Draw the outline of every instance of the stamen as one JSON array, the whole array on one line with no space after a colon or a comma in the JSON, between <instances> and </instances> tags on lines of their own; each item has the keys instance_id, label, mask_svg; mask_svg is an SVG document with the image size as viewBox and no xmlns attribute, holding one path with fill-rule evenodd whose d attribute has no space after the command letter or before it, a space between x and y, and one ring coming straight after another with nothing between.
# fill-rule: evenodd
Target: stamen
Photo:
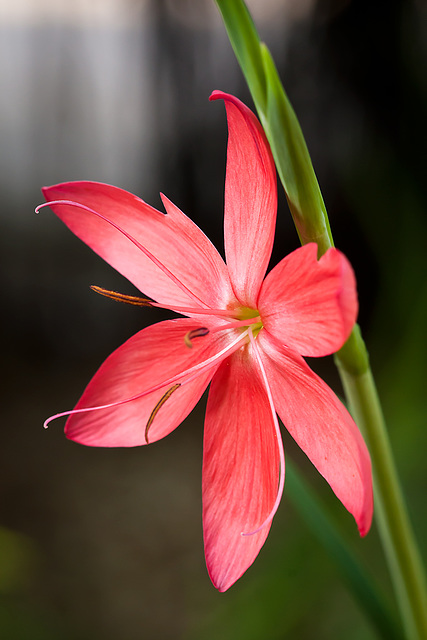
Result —
<instances>
[{"instance_id":1,"label":"stamen","mask_svg":"<svg viewBox=\"0 0 427 640\"><path fill-rule=\"evenodd\" d=\"M187 295L191 297L197 304L208 309L208 305L201 300L185 285L164 265L147 249L139 242L118 225L114 222L95 210L80 203L69 200L54 200L38 205L35 210L35 213L38 214L42 208L54 205L63 205L76 207L93 214L113 227L121 233L139 249L168 277Z\"/></svg>"},{"instance_id":2,"label":"stamen","mask_svg":"<svg viewBox=\"0 0 427 640\"><path fill-rule=\"evenodd\" d=\"M216 365L218 359L220 363L224 358L221 357L227 352L225 351L230 351L229 356L240 348L240 343L244 342L249 334L249 329L244 332L237 338L226 348L222 350L217 354L206 360L202 365L202 370L195 373L188 378L185 379L182 384L186 384L197 378L204 369L208 369ZM186 371L186 375L192 370L196 371L200 365L196 365L192 368Z\"/></svg>"},{"instance_id":3,"label":"stamen","mask_svg":"<svg viewBox=\"0 0 427 640\"><path fill-rule=\"evenodd\" d=\"M249 326L249 325L261 323L260 315L256 317L242 320L238 320L229 322L225 325L223 325L210 329L210 333L213 333L225 330L226 329L230 329Z\"/></svg>"},{"instance_id":4,"label":"stamen","mask_svg":"<svg viewBox=\"0 0 427 640\"><path fill-rule=\"evenodd\" d=\"M215 316L234 319L238 316L238 311L234 310L218 309L212 308L208 308L204 309L192 307L183 307L172 305L170 307L166 307L160 304L152 302L153 307L163 308L167 308L175 312L185 315L200 315Z\"/></svg>"},{"instance_id":5,"label":"stamen","mask_svg":"<svg viewBox=\"0 0 427 640\"><path fill-rule=\"evenodd\" d=\"M97 293L116 301L123 302L133 305L137 306L148 307L153 307L151 299L134 296L123 294L109 290L105 289L95 285L91 285L90 288Z\"/></svg>"},{"instance_id":6,"label":"stamen","mask_svg":"<svg viewBox=\"0 0 427 640\"><path fill-rule=\"evenodd\" d=\"M161 398L156 405L151 413L146 425L145 432L145 439L147 444L149 444L148 435L149 430L153 422L155 417L160 409L163 405L170 397L181 385L179 382L167 390L165 394Z\"/></svg>"},{"instance_id":7,"label":"stamen","mask_svg":"<svg viewBox=\"0 0 427 640\"><path fill-rule=\"evenodd\" d=\"M97 293L114 300L138 306L162 308L166 310L170 308L157 303L149 298L133 296L105 289L96 285L91 285L90 288ZM172 306L170 310L180 313L223 316L226 318L232 318L236 317L237 311L218 309L204 309ZM250 324L253 320L239 322L235 325L234 323L225 327L224 328L230 328L237 326ZM223 330L222 326L220 330Z\"/></svg>"},{"instance_id":8,"label":"stamen","mask_svg":"<svg viewBox=\"0 0 427 640\"><path fill-rule=\"evenodd\" d=\"M249 536L257 533L270 523L276 513L282 497L284 487L285 473L285 460L283 444L279 425L270 388L263 364L255 340L253 336L252 327L249 327L249 339L259 366L267 394L275 429L276 437L279 453L279 463L280 465L278 489L276 499L272 509L266 519L254 530L250 532L242 532L241 536Z\"/></svg>"},{"instance_id":9,"label":"stamen","mask_svg":"<svg viewBox=\"0 0 427 640\"><path fill-rule=\"evenodd\" d=\"M201 327L190 331L186 333L184 337L184 341L187 347L189 348L193 348L192 340L198 337L202 337L208 334L209 333L209 329L205 327Z\"/></svg>"},{"instance_id":10,"label":"stamen","mask_svg":"<svg viewBox=\"0 0 427 640\"><path fill-rule=\"evenodd\" d=\"M213 356L168 379L157 384L147 390L128 398L103 405L70 410L58 413L51 416L44 421L43 426L46 430L53 420L63 417L88 412L116 407L139 399L148 395L166 386L172 385L180 381L180 384L186 384L190 382L206 371L210 369L240 347L240 343L246 339L248 332L247 330L233 341Z\"/></svg>"}]
</instances>

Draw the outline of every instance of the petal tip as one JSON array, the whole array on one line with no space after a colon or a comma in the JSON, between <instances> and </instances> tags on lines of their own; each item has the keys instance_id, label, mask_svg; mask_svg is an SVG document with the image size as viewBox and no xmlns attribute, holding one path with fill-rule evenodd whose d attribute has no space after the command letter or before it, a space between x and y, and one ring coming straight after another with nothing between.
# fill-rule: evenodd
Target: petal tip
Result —
<instances>
[{"instance_id":1,"label":"petal tip","mask_svg":"<svg viewBox=\"0 0 427 640\"><path fill-rule=\"evenodd\" d=\"M50 191L57 185L48 185L50 186L45 186L41 187L41 192L46 201L49 201L51 198L49 196Z\"/></svg>"},{"instance_id":2,"label":"petal tip","mask_svg":"<svg viewBox=\"0 0 427 640\"><path fill-rule=\"evenodd\" d=\"M211 94L209 98L209 101L214 101L220 99L224 99L230 96L229 95L220 90L214 90Z\"/></svg>"},{"instance_id":3,"label":"petal tip","mask_svg":"<svg viewBox=\"0 0 427 640\"><path fill-rule=\"evenodd\" d=\"M217 571L213 571L211 567L207 566L209 576L213 586L220 593L224 593L230 589L239 579L242 575L239 575L235 578L230 578L230 576L220 576ZM216 574L216 577L213 575Z\"/></svg>"},{"instance_id":4,"label":"petal tip","mask_svg":"<svg viewBox=\"0 0 427 640\"><path fill-rule=\"evenodd\" d=\"M364 522L358 525L358 529L360 537L367 537L365 536L369 533L371 526L371 521L367 522Z\"/></svg>"},{"instance_id":5,"label":"petal tip","mask_svg":"<svg viewBox=\"0 0 427 640\"><path fill-rule=\"evenodd\" d=\"M209 97L209 101L223 100L227 103L228 102L233 104L244 114L250 113L254 119L256 117L252 112L240 99L233 95L219 90L214 90Z\"/></svg>"},{"instance_id":6,"label":"petal tip","mask_svg":"<svg viewBox=\"0 0 427 640\"><path fill-rule=\"evenodd\" d=\"M365 537L369 532L371 527L373 514L373 500L371 499L369 505L364 512L361 517L357 522L360 537Z\"/></svg>"}]
</instances>

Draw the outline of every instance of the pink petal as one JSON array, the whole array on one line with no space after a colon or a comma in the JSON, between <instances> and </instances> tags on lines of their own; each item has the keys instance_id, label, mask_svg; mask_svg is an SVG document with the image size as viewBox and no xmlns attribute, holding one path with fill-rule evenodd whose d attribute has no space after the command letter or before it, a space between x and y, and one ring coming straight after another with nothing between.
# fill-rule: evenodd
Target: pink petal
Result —
<instances>
[{"instance_id":1,"label":"pink petal","mask_svg":"<svg viewBox=\"0 0 427 640\"><path fill-rule=\"evenodd\" d=\"M277 412L288 431L328 483L346 508L355 518L361 535L365 535L370 529L373 507L371 464L369 454L363 439L351 416L329 387L313 372L299 355L280 345L263 329L258 336L259 345Z\"/></svg>"},{"instance_id":2,"label":"pink petal","mask_svg":"<svg viewBox=\"0 0 427 640\"><path fill-rule=\"evenodd\" d=\"M119 188L104 184L84 181L66 183L44 188L43 193L47 201L58 200L71 200L95 210L118 225L145 247L206 305L213 307L224 306L233 296L226 265L219 254L204 234L195 224L167 199L163 199L167 215L156 210L137 197ZM144 293L166 306L195 306L193 299L181 289L131 242L115 228L87 211L65 205L52 205L53 211L75 234Z\"/></svg>"},{"instance_id":3,"label":"pink petal","mask_svg":"<svg viewBox=\"0 0 427 640\"><path fill-rule=\"evenodd\" d=\"M254 114L239 100L233 96L219 91L213 91L210 100L224 99L226 107L229 131L225 191L225 218L224 223L226 259L235 293L241 304L256 309L258 293L270 259L274 236L277 207L277 188L275 167L270 148L262 128Z\"/></svg>"},{"instance_id":4,"label":"pink petal","mask_svg":"<svg viewBox=\"0 0 427 640\"><path fill-rule=\"evenodd\" d=\"M324 356L335 352L342 346L348 337L356 320L358 307L355 277L351 265L342 253L335 249L330 249L317 261L317 244L311 243L297 249L287 256L267 275L260 293L258 307L265 329L281 343L306 356Z\"/></svg>"},{"instance_id":5,"label":"pink petal","mask_svg":"<svg viewBox=\"0 0 427 640\"><path fill-rule=\"evenodd\" d=\"M122 401L148 390L214 355L224 346L227 336L216 333L193 340L193 348L188 348L183 341L187 332L201 326L191 319L181 318L166 321L147 327L131 338L109 356L89 383L75 409L104 405ZM87 445L111 447L134 446L146 444L145 429L151 413L159 401L173 384L169 383L141 398L110 408L74 414L69 417L65 430L68 438ZM149 431L149 441L153 442L164 437L176 428L192 410L206 388L216 369L215 366L190 382L179 387L162 406L156 415Z\"/></svg>"},{"instance_id":6,"label":"pink petal","mask_svg":"<svg viewBox=\"0 0 427 640\"><path fill-rule=\"evenodd\" d=\"M270 513L276 498L279 476L279 460L273 421L266 393L250 355L249 347L236 352L221 365L213 378L209 395L205 424L203 471L203 516L206 563L213 583L221 591L225 591L241 576L254 561L266 539L270 528L270 523L254 535L244 536L240 534L254 532Z\"/></svg>"}]
</instances>

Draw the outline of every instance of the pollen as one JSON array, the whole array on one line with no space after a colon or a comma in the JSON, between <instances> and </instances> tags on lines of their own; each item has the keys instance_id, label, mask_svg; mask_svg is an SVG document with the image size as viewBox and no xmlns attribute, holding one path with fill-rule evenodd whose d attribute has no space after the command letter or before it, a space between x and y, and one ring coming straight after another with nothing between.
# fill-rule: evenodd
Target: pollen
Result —
<instances>
[{"instance_id":1,"label":"pollen","mask_svg":"<svg viewBox=\"0 0 427 640\"><path fill-rule=\"evenodd\" d=\"M200 327L198 328L190 331L186 333L184 337L184 341L187 347L189 348L193 348L192 340L196 338L205 336L209 333L209 329L205 327Z\"/></svg>"},{"instance_id":2,"label":"pollen","mask_svg":"<svg viewBox=\"0 0 427 640\"><path fill-rule=\"evenodd\" d=\"M145 439L147 444L149 444L148 433L151 426L157 414L160 409L170 397L182 384L178 383L170 387L157 403L151 413L147 422L145 430Z\"/></svg>"},{"instance_id":3,"label":"pollen","mask_svg":"<svg viewBox=\"0 0 427 640\"><path fill-rule=\"evenodd\" d=\"M137 306L151 307L154 305L150 299L141 297L128 295L113 291L105 289L95 285L91 285L91 289L97 293L104 296L117 301Z\"/></svg>"}]
</instances>

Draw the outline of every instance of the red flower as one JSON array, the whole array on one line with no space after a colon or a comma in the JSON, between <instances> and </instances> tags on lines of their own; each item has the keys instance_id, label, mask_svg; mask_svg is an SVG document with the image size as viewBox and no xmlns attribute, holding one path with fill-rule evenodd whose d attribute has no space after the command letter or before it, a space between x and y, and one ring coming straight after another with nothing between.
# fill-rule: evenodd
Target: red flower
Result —
<instances>
[{"instance_id":1,"label":"red flower","mask_svg":"<svg viewBox=\"0 0 427 640\"><path fill-rule=\"evenodd\" d=\"M225 195L225 262L201 230L163 195L166 216L129 193L112 186L90 182L66 183L42 189L55 214L81 239L154 301L101 291L111 297L167 308L187 317L161 322L140 331L106 359L87 387L75 409L60 415L69 415L65 430L68 438L91 446L135 446L158 440L173 431L191 411L211 382L205 420L203 472L203 517L206 563L213 583L221 592L229 588L253 562L266 538L284 488L284 452L276 414L355 519L362 536L368 532L372 515L372 484L369 454L354 421L328 386L311 371L302 356L325 356L341 348L355 323L358 308L354 274L346 258L333 248L317 261L317 245L307 244L287 256L264 278L273 245L277 200L276 176L272 156L262 128L253 113L235 97L216 91L210 98L225 100L229 130Z\"/></svg>"}]
</instances>

